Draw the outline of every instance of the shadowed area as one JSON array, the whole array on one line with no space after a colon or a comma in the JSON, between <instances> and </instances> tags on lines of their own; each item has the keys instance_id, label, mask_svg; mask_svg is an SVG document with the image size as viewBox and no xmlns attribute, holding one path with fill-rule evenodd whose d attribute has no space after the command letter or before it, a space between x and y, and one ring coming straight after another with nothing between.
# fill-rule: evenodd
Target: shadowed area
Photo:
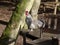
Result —
<instances>
[{"instance_id":1,"label":"shadowed area","mask_svg":"<svg viewBox=\"0 0 60 45\"><path fill-rule=\"evenodd\" d=\"M0 6L15 6L15 3L8 1L0 1Z\"/></svg>"},{"instance_id":2,"label":"shadowed area","mask_svg":"<svg viewBox=\"0 0 60 45\"><path fill-rule=\"evenodd\" d=\"M7 25L9 23L1 20L0 20L0 24Z\"/></svg>"}]
</instances>

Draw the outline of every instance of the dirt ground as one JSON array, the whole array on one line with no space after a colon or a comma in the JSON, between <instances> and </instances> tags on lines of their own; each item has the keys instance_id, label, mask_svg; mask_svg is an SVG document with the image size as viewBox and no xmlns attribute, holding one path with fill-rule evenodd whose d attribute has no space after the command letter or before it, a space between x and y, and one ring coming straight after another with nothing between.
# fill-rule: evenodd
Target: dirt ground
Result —
<instances>
[{"instance_id":1,"label":"dirt ground","mask_svg":"<svg viewBox=\"0 0 60 45\"><path fill-rule=\"evenodd\" d=\"M12 14L12 11L9 11L7 7L4 7L4 9L1 5L0 8L0 37L7 24L3 23L5 22L8 23Z\"/></svg>"}]
</instances>

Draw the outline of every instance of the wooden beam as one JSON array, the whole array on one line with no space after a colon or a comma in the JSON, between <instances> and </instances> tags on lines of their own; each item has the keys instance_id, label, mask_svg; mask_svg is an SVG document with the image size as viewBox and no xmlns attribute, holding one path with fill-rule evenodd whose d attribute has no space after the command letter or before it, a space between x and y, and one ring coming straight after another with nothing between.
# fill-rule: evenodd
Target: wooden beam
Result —
<instances>
[{"instance_id":1,"label":"wooden beam","mask_svg":"<svg viewBox=\"0 0 60 45\"><path fill-rule=\"evenodd\" d=\"M56 3L60 4L60 2L41 2L41 4L58 4Z\"/></svg>"}]
</instances>

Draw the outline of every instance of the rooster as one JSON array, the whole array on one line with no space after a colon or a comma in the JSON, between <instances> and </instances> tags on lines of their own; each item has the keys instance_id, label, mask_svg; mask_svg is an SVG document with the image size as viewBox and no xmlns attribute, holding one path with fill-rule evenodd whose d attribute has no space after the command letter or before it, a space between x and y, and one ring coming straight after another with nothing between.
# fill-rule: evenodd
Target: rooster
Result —
<instances>
[{"instance_id":1,"label":"rooster","mask_svg":"<svg viewBox=\"0 0 60 45\"><path fill-rule=\"evenodd\" d=\"M29 13L28 11L25 12L26 18L25 20L29 30L31 29L30 26L32 22L32 17Z\"/></svg>"},{"instance_id":2,"label":"rooster","mask_svg":"<svg viewBox=\"0 0 60 45\"><path fill-rule=\"evenodd\" d=\"M45 21L41 19L42 20L33 20L32 16L30 15L28 11L26 11L25 15L26 13L26 20L25 20L28 26L28 29L32 31L34 30L32 29L35 29L43 27L44 29L45 25Z\"/></svg>"}]
</instances>

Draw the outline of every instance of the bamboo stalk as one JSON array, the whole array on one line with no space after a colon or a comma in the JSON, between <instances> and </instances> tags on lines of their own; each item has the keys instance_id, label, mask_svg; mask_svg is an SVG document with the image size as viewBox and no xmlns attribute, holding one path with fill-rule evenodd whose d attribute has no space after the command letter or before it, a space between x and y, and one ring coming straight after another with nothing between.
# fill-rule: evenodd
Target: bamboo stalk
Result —
<instances>
[{"instance_id":1,"label":"bamboo stalk","mask_svg":"<svg viewBox=\"0 0 60 45\"><path fill-rule=\"evenodd\" d=\"M38 12L39 7L41 2L41 0L37 0L39 1L35 0L33 6L32 7L31 14L33 18L33 20L37 20Z\"/></svg>"},{"instance_id":2,"label":"bamboo stalk","mask_svg":"<svg viewBox=\"0 0 60 45\"><path fill-rule=\"evenodd\" d=\"M20 0L17 5L15 11L13 13L11 19L10 19L9 23L6 28L5 31L3 33L2 37L0 38L0 45L15 45L15 43L21 25L23 29L23 27L27 27L27 26L25 26L26 25L24 21L25 21L25 15L24 15L27 8L27 11L30 11L33 4L34 0ZM8 43L9 41L10 43ZM15 40L13 41L13 40ZM21 21L22 20L22 21ZM22 25L23 25L23 26ZM26 29L26 28L25 29Z\"/></svg>"}]
</instances>

